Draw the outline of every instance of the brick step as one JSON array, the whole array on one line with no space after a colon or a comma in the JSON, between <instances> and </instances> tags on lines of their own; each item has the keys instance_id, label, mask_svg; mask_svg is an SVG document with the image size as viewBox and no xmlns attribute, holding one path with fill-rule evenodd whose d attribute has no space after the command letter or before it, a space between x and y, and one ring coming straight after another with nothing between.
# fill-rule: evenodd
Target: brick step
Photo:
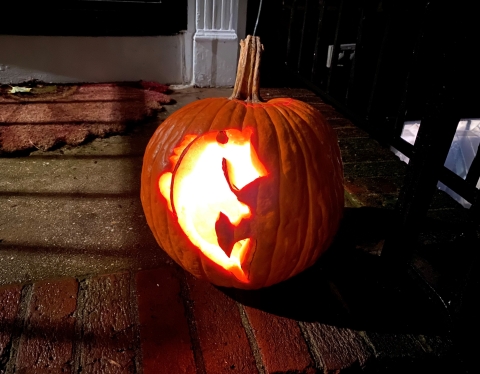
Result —
<instances>
[{"instance_id":1,"label":"brick step","mask_svg":"<svg viewBox=\"0 0 480 374\"><path fill-rule=\"evenodd\" d=\"M40 281L31 285L17 286L19 285L5 286L0 289L0 373L135 373L140 367L140 355L137 315L133 280L130 273L119 273L92 277L81 280L70 278Z\"/></svg>"},{"instance_id":2,"label":"brick step","mask_svg":"<svg viewBox=\"0 0 480 374\"><path fill-rule=\"evenodd\" d=\"M430 334L366 331L320 322L307 313L301 318L287 311L305 309L305 305L273 311L262 307L262 303L270 305L295 303L291 291L299 288L298 282L311 282L313 271L307 272L304 278L275 288L257 291L222 290L194 278L172 263L161 268L141 271L135 274L126 272L88 277L84 279L67 278L41 281L30 285L11 285L0 288L0 373L200 373L324 373L351 372L384 373L397 372L397 367L412 373L415 368L431 368L453 364L449 337ZM349 314L333 291L335 286L315 284L313 289L301 291L307 294L315 313L323 309L334 310L333 315Z\"/></svg>"}]
</instances>

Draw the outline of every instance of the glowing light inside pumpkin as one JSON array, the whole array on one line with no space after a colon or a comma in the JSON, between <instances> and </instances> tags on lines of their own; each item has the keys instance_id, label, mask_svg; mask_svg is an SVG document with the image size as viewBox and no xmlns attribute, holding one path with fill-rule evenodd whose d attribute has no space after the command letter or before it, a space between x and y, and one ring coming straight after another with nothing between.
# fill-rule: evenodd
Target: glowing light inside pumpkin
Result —
<instances>
[{"instance_id":1,"label":"glowing light inside pumpkin","mask_svg":"<svg viewBox=\"0 0 480 374\"><path fill-rule=\"evenodd\" d=\"M200 249L203 254L225 269L232 272L240 281L248 282L247 276L242 268L242 264L252 244L252 239L247 237L235 242L229 256L220 245L216 227L222 213L226 216L233 228L238 226L242 220L250 218L252 214L250 207L236 198L240 190L260 177L266 176L267 172L250 143L251 130L246 128L243 132L232 130L208 133L198 137L187 136L179 147L175 149L171 159L174 171L162 174L159 180L160 191L167 201L169 209L176 214L181 227L192 243Z\"/></svg>"}]
</instances>

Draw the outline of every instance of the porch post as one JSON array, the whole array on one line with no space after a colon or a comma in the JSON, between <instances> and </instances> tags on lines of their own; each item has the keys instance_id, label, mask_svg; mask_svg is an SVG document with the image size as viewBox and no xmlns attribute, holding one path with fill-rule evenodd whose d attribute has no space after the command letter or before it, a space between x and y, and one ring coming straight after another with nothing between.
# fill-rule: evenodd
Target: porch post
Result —
<instances>
[{"instance_id":1,"label":"porch post","mask_svg":"<svg viewBox=\"0 0 480 374\"><path fill-rule=\"evenodd\" d=\"M193 84L200 87L225 87L234 86L239 46L239 40L245 38L246 6L247 0L196 0L195 24L196 30L193 39Z\"/></svg>"}]
</instances>

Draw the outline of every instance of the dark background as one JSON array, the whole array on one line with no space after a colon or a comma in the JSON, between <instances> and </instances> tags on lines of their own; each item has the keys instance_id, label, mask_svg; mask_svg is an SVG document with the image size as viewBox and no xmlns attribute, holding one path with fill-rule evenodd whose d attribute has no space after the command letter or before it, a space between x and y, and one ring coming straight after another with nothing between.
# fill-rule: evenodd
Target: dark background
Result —
<instances>
[{"instance_id":1,"label":"dark background","mask_svg":"<svg viewBox=\"0 0 480 374\"><path fill-rule=\"evenodd\" d=\"M44 0L13 0L6 2L2 2L2 15L0 25L0 34L25 35L80 36L138 36L171 35L187 29L187 0L64 0L60 1Z\"/></svg>"}]
</instances>

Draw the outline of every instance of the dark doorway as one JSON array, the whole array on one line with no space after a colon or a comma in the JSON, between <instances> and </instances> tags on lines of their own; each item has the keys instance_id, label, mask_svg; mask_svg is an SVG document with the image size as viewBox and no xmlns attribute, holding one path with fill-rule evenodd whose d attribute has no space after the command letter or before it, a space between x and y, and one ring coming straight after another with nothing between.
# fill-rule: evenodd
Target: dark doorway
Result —
<instances>
[{"instance_id":1,"label":"dark doorway","mask_svg":"<svg viewBox=\"0 0 480 374\"><path fill-rule=\"evenodd\" d=\"M65 0L61 2L49 0L38 1L26 0L11 1L9 14L3 9L2 21L0 25L0 34L21 35L79 36L141 36L172 35L187 29L187 0Z\"/></svg>"}]
</instances>

